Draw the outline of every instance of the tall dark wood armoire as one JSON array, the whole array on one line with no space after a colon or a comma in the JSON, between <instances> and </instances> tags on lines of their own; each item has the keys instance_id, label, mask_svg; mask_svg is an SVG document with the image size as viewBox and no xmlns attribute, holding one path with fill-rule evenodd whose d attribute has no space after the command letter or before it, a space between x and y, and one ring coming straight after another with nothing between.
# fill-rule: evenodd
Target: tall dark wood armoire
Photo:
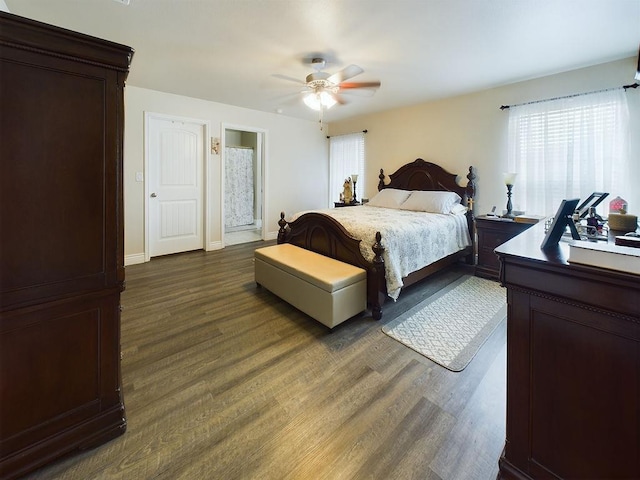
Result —
<instances>
[{"instance_id":1,"label":"tall dark wood armoire","mask_svg":"<svg viewBox=\"0 0 640 480\"><path fill-rule=\"evenodd\" d=\"M0 478L15 478L75 450L94 447L125 432L126 424L120 377L120 295L124 287L122 159L124 110L123 90L133 52L132 48L0 12Z\"/></svg>"}]
</instances>

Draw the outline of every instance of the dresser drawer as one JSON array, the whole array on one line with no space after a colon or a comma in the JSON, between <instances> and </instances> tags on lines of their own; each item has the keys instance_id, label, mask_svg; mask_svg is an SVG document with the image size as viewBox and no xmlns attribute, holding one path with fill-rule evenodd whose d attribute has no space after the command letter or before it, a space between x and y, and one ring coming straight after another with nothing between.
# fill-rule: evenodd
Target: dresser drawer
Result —
<instances>
[{"instance_id":1,"label":"dresser drawer","mask_svg":"<svg viewBox=\"0 0 640 480\"><path fill-rule=\"evenodd\" d=\"M520 223L512 221L501 220L478 217L476 220L476 226L478 241L478 256L476 274L480 276L497 279L499 274L500 264L498 256L494 252L495 248L501 245L532 226L532 224Z\"/></svg>"}]
</instances>

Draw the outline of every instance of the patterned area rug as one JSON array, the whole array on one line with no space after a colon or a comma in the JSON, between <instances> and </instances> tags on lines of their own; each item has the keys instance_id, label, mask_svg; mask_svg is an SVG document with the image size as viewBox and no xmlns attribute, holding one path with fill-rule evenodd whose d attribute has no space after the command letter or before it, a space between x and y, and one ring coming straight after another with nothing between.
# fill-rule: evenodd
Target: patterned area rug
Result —
<instances>
[{"instance_id":1,"label":"patterned area rug","mask_svg":"<svg viewBox=\"0 0 640 480\"><path fill-rule=\"evenodd\" d=\"M496 282L472 276L465 275L440 291L428 298L382 328L384 333L449 370L460 371L466 367L497 326L506 316L506 290Z\"/></svg>"}]
</instances>

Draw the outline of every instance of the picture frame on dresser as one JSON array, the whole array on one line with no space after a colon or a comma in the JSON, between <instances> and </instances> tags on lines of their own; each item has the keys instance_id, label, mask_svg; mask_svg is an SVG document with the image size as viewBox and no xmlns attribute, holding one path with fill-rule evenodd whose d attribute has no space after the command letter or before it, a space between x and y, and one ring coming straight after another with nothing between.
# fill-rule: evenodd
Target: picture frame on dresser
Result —
<instances>
[{"instance_id":1,"label":"picture frame on dresser","mask_svg":"<svg viewBox=\"0 0 640 480\"><path fill-rule=\"evenodd\" d=\"M595 208L610 194L605 192L593 192L590 196L576 207L580 218L584 218L588 215L591 208Z\"/></svg>"},{"instance_id":2,"label":"picture frame on dresser","mask_svg":"<svg viewBox=\"0 0 640 480\"><path fill-rule=\"evenodd\" d=\"M577 197L576 199L562 200L562 201L548 229L541 245L541 249L545 250L557 246L567 227L569 227L573 240L580 240L580 236L576 228L572 218L578 204L579 200Z\"/></svg>"}]
</instances>

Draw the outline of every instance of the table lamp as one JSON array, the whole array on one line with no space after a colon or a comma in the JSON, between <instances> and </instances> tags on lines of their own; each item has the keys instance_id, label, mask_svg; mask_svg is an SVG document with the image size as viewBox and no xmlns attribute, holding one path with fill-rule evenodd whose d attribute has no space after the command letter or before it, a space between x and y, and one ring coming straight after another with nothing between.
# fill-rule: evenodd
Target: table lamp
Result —
<instances>
[{"instance_id":1,"label":"table lamp","mask_svg":"<svg viewBox=\"0 0 640 480\"><path fill-rule=\"evenodd\" d=\"M508 198L506 207L507 211L502 217L511 219L515 218L512 208L512 202L511 198L512 194L512 189L516 179L517 175L516 173L511 172L509 173L504 173L504 178L505 184L507 188L507 196Z\"/></svg>"},{"instance_id":2,"label":"table lamp","mask_svg":"<svg viewBox=\"0 0 640 480\"><path fill-rule=\"evenodd\" d=\"M357 203L356 194L356 184L358 177L358 175L356 174L352 174L351 177L351 179L353 183L353 196L352 203Z\"/></svg>"}]
</instances>

